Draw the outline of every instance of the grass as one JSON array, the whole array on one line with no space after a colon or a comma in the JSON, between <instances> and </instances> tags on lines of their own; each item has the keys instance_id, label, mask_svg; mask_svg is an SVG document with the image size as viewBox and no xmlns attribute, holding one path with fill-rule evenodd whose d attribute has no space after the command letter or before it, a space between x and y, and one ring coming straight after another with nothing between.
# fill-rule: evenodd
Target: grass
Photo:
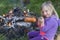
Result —
<instances>
[{"instance_id":1,"label":"grass","mask_svg":"<svg viewBox=\"0 0 60 40\"><path fill-rule=\"evenodd\" d=\"M20 38L15 38L11 40L27 40L27 35L24 35L24 36ZM7 37L5 35L1 34L0 35L0 40L7 40Z\"/></svg>"}]
</instances>

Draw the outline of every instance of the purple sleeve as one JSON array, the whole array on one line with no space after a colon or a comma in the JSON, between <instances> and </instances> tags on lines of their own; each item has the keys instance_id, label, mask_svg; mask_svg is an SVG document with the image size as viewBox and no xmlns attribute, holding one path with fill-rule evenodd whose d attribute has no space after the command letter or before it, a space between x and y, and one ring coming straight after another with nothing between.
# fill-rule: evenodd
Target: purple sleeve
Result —
<instances>
[{"instance_id":1,"label":"purple sleeve","mask_svg":"<svg viewBox=\"0 0 60 40\"><path fill-rule=\"evenodd\" d=\"M60 26L60 18L58 21L58 26Z\"/></svg>"},{"instance_id":2,"label":"purple sleeve","mask_svg":"<svg viewBox=\"0 0 60 40\"><path fill-rule=\"evenodd\" d=\"M57 22L55 19L51 19L47 21L46 22L44 26L44 28L43 26L41 30L44 32L45 32L56 26Z\"/></svg>"}]
</instances>

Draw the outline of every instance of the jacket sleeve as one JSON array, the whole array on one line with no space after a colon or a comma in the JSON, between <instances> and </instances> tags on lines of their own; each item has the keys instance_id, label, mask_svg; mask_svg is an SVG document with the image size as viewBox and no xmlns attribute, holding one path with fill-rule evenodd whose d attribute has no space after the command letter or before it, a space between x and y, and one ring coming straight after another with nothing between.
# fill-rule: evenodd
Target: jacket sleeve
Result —
<instances>
[{"instance_id":1,"label":"jacket sleeve","mask_svg":"<svg viewBox=\"0 0 60 40\"><path fill-rule=\"evenodd\" d=\"M58 21L58 26L60 26L60 18Z\"/></svg>"},{"instance_id":2,"label":"jacket sleeve","mask_svg":"<svg viewBox=\"0 0 60 40\"><path fill-rule=\"evenodd\" d=\"M51 28L53 28L57 25L57 21L54 19L50 19L50 21L49 19L41 29L41 31L45 32L49 30L51 30Z\"/></svg>"}]
</instances>

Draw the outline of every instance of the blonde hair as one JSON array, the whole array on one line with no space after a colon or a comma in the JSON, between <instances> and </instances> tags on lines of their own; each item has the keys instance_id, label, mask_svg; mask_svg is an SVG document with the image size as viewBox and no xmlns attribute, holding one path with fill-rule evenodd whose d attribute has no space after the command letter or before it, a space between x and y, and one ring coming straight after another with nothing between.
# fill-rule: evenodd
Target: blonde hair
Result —
<instances>
[{"instance_id":1,"label":"blonde hair","mask_svg":"<svg viewBox=\"0 0 60 40\"><path fill-rule=\"evenodd\" d=\"M53 12L52 11L52 15L55 15L57 18L58 21L59 17L54 7L55 6L53 6L51 1L46 1L48 2L44 2L41 7L42 8L45 6L51 7L50 8Z\"/></svg>"}]
</instances>

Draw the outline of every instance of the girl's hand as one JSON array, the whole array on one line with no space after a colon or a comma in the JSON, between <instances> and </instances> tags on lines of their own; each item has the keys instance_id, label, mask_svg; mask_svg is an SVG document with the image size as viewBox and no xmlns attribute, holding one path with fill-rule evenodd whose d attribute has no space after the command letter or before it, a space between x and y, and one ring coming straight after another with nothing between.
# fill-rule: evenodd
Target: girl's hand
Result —
<instances>
[{"instance_id":1,"label":"girl's hand","mask_svg":"<svg viewBox=\"0 0 60 40\"><path fill-rule=\"evenodd\" d=\"M41 16L38 20L38 25L41 27L45 26L44 25L44 18L42 17Z\"/></svg>"}]
</instances>

